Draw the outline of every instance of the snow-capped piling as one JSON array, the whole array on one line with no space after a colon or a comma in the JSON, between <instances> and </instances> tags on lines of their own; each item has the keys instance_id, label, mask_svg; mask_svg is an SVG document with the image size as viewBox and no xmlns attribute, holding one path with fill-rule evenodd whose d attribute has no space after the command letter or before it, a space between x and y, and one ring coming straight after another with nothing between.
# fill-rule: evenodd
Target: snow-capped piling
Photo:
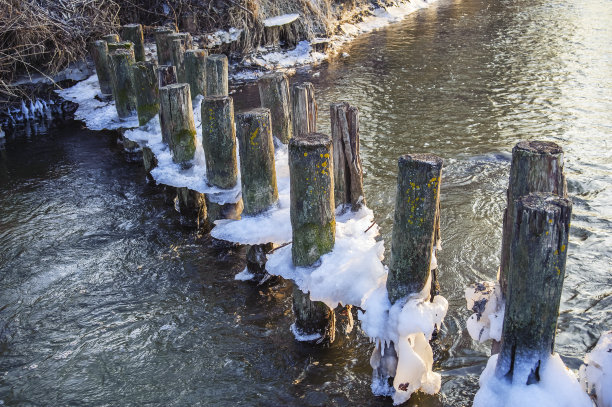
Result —
<instances>
[{"instance_id":1,"label":"snow-capped piling","mask_svg":"<svg viewBox=\"0 0 612 407\"><path fill-rule=\"evenodd\" d=\"M185 166L194 158L196 147L196 131L193 114L189 85L185 83L180 83L164 86L159 89L161 105L160 118L163 141L168 144L172 152L172 158L175 163L179 163Z\"/></svg>"},{"instance_id":2,"label":"snow-capped piling","mask_svg":"<svg viewBox=\"0 0 612 407\"><path fill-rule=\"evenodd\" d=\"M500 270L499 277L502 295L506 296L507 286L507 279L512 239L514 235L513 228L514 204L518 198L533 192L549 192L567 198L567 187L563 170L564 164L563 149L553 142L539 141L521 141L513 148L509 182L507 193L507 207L504 213Z\"/></svg>"},{"instance_id":3,"label":"snow-capped piling","mask_svg":"<svg viewBox=\"0 0 612 407\"><path fill-rule=\"evenodd\" d=\"M300 137L303 135L316 132L317 108L314 93L314 86L310 82L306 82L299 84L294 84L291 88L292 120L293 137Z\"/></svg>"},{"instance_id":4,"label":"snow-capped piling","mask_svg":"<svg viewBox=\"0 0 612 407\"><path fill-rule=\"evenodd\" d=\"M134 45L135 59L138 63L146 60L144 45L143 30L141 24L130 24L122 26L121 31L121 38L125 41L131 41Z\"/></svg>"},{"instance_id":5,"label":"snow-capped piling","mask_svg":"<svg viewBox=\"0 0 612 407\"><path fill-rule=\"evenodd\" d=\"M206 96L225 96L229 94L228 81L228 60L226 56L221 54L211 54L206 60Z\"/></svg>"},{"instance_id":6,"label":"snow-capped piling","mask_svg":"<svg viewBox=\"0 0 612 407\"><path fill-rule=\"evenodd\" d=\"M169 85L178 83L176 72L176 68L172 65L160 65L157 69L158 87L160 88Z\"/></svg>"},{"instance_id":7,"label":"snow-capped piling","mask_svg":"<svg viewBox=\"0 0 612 407\"><path fill-rule=\"evenodd\" d=\"M360 156L359 129L359 113L357 108L345 102L330 104L331 130L333 143L334 161L334 189L335 205L350 204L353 210L358 210L365 201L363 189L363 171Z\"/></svg>"},{"instance_id":8,"label":"snow-capped piling","mask_svg":"<svg viewBox=\"0 0 612 407\"><path fill-rule=\"evenodd\" d=\"M139 125L144 125L159 113L160 108L158 82L156 72L158 64L154 61L136 62L132 67L132 72L134 84L136 100L136 108L138 116Z\"/></svg>"},{"instance_id":9,"label":"snow-capped piling","mask_svg":"<svg viewBox=\"0 0 612 407\"><path fill-rule=\"evenodd\" d=\"M294 266L311 266L317 262L322 255L332 250L335 242L335 218L332 141L330 136L318 133L310 133L290 139L289 144L290 197L290 215L292 230L292 258ZM335 327L335 317L333 312L325 303L310 300L310 296L295 286L293 297L293 307L296 318L294 330L305 335L319 335L330 342L334 341Z\"/></svg>"},{"instance_id":10,"label":"snow-capped piling","mask_svg":"<svg viewBox=\"0 0 612 407\"><path fill-rule=\"evenodd\" d=\"M292 136L289 84L286 74L279 72L264 75L258 79L258 86L261 104L262 107L270 109L272 118L273 134L282 143L287 144Z\"/></svg>"},{"instance_id":11,"label":"snow-capped piling","mask_svg":"<svg viewBox=\"0 0 612 407\"><path fill-rule=\"evenodd\" d=\"M537 192L524 196L515 201L511 220L514 224L511 240L511 248L508 267L507 293L500 354L496 366L496 375L500 378L506 377L515 384L531 384L539 381L539 369L542 363L549 359L553 351L555 334L565 270L572 205L571 200L548 193Z\"/></svg>"},{"instance_id":12,"label":"snow-capped piling","mask_svg":"<svg viewBox=\"0 0 612 407\"><path fill-rule=\"evenodd\" d=\"M172 61L170 51L167 44L166 39L169 34L175 33L175 30L166 26L155 28L154 33L155 40L156 44L158 63L161 65L170 65Z\"/></svg>"},{"instance_id":13,"label":"snow-capped piling","mask_svg":"<svg viewBox=\"0 0 612 407\"><path fill-rule=\"evenodd\" d=\"M206 59L208 55L208 51L202 49L185 50L184 60L185 80L190 86L190 88L192 99L199 95L206 96Z\"/></svg>"},{"instance_id":14,"label":"snow-capped piling","mask_svg":"<svg viewBox=\"0 0 612 407\"><path fill-rule=\"evenodd\" d=\"M292 138L289 143L290 196L291 202L290 206L292 230L292 258L295 266L309 266L316 262L321 255L333 250L335 238L335 221L332 144L330 136L318 133L310 133L297 138Z\"/></svg>"},{"instance_id":15,"label":"snow-capped piling","mask_svg":"<svg viewBox=\"0 0 612 407\"><path fill-rule=\"evenodd\" d=\"M107 42L103 40L95 40L91 46L91 55L95 65L99 85L102 94L107 95L111 95L112 93L111 70L109 65L108 48Z\"/></svg>"},{"instance_id":16,"label":"snow-capped piling","mask_svg":"<svg viewBox=\"0 0 612 407\"><path fill-rule=\"evenodd\" d=\"M112 87L117 113L120 118L126 118L132 115L136 110L136 99L131 71L131 67L135 62L133 49L117 49L109 54L110 58Z\"/></svg>"},{"instance_id":17,"label":"snow-capped piling","mask_svg":"<svg viewBox=\"0 0 612 407\"><path fill-rule=\"evenodd\" d=\"M391 248L391 254L387 284L389 299L392 303L410 294L417 293L423 290L430 274L430 269L435 267L435 230L437 213L439 209L439 198L440 184L443 161L440 157L430 154L409 154L400 157L398 161L399 170Z\"/></svg>"},{"instance_id":18,"label":"snow-capped piling","mask_svg":"<svg viewBox=\"0 0 612 407\"><path fill-rule=\"evenodd\" d=\"M207 224L207 209L205 195L199 192L181 186L177 191L178 209L181 214L191 221L195 222L195 226L198 228L209 226Z\"/></svg>"},{"instance_id":19,"label":"snow-capped piling","mask_svg":"<svg viewBox=\"0 0 612 407\"><path fill-rule=\"evenodd\" d=\"M298 42L299 38L298 34L299 14L295 13L296 14L287 14L268 18L263 20L264 28L264 37L266 45L276 47L283 43L288 47L295 46Z\"/></svg>"},{"instance_id":20,"label":"snow-capped piling","mask_svg":"<svg viewBox=\"0 0 612 407\"><path fill-rule=\"evenodd\" d=\"M211 96L204 99L201 107L202 129L202 144L206 159L207 179L213 185L225 189L232 188L236 185L238 172L236 149L236 135L234 123L234 114L233 99L228 96Z\"/></svg>"},{"instance_id":21,"label":"snow-capped piling","mask_svg":"<svg viewBox=\"0 0 612 407\"><path fill-rule=\"evenodd\" d=\"M120 38L118 34L106 34L108 35L104 35L102 38L107 44L116 43L120 41Z\"/></svg>"},{"instance_id":22,"label":"snow-capped piling","mask_svg":"<svg viewBox=\"0 0 612 407\"><path fill-rule=\"evenodd\" d=\"M244 214L253 215L263 212L278 201L278 193L274 155L274 147L269 109L257 108L236 114L236 133L239 145L240 166L242 189L242 196L244 207Z\"/></svg>"}]
</instances>

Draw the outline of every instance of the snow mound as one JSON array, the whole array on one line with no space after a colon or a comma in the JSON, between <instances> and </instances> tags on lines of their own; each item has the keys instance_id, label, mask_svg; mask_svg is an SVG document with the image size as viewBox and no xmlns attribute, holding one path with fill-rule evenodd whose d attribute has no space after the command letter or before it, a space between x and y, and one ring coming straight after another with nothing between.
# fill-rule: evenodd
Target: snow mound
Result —
<instances>
[{"instance_id":1,"label":"snow mound","mask_svg":"<svg viewBox=\"0 0 612 407\"><path fill-rule=\"evenodd\" d=\"M263 23L265 27L281 26L282 25L288 24L298 19L299 18L299 14L295 13L293 14L287 14L273 17L263 20Z\"/></svg>"},{"instance_id":2,"label":"snow mound","mask_svg":"<svg viewBox=\"0 0 612 407\"><path fill-rule=\"evenodd\" d=\"M520 383L513 383L505 378L498 378L495 373L498 355L494 355L489 358L487 365L479 380L480 387L474 399L473 407L592 407L593 403L582 389L575 376L564 364L558 354L554 354L547 360L542 362L539 370L540 378L539 383L527 385Z\"/></svg>"},{"instance_id":3,"label":"snow mound","mask_svg":"<svg viewBox=\"0 0 612 407\"><path fill-rule=\"evenodd\" d=\"M112 130L122 128L131 128L138 127L138 119L136 114L125 119L118 118L114 100L104 101L104 97L101 95L96 73L87 79L78 83L68 89L55 90L55 92L63 98L79 105L75 113L75 118L84 122L87 128L94 130Z\"/></svg>"},{"instance_id":4,"label":"snow mound","mask_svg":"<svg viewBox=\"0 0 612 407\"><path fill-rule=\"evenodd\" d=\"M612 407L612 331L608 331L602 335L594 349L585 356L584 363L579 370L579 376L583 389L595 400L597 407Z\"/></svg>"},{"instance_id":5,"label":"snow mound","mask_svg":"<svg viewBox=\"0 0 612 407\"><path fill-rule=\"evenodd\" d=\"M501 290L498 281L494 282L482 282L474 284L465 289L465 297L468 309L474 312L467 321L467 328L470 335L473 339L480 342L484 342L489 339L493 339L497 341L501 340L502 331L505 308L505 304L502 299Z\"/></svg>"}]
</instances>

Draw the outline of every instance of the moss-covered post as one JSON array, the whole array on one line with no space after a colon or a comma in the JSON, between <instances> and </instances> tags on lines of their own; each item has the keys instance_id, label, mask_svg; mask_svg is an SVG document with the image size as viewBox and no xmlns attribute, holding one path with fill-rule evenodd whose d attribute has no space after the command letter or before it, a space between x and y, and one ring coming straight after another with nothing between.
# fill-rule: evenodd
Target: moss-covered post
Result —
<instances>
[{"instance_id":1,"label":"moss-covered post","mask_svg":"<svg viewBox=\"0 0 612 407\"><path fill-rule=\"evenodd\" d=\"M164 26L155 28L154 35L156 44L157 54L158 61L159 65L170 65L172 61L170 51L168 47L166 39L168 35L173 33L176 31L169 27Z\"/></svg>"},{"instance_id":2,"label":"moss-covered post","mask_svg":"<svg viewBox=\"0 0 612 407\"><path fill-rule=\"evenodd\" d=\"M289 85L286 75L280 72L265 75L258 79L258 84L261 106L270 109L273 129L273 135L282 143L287 144L292 136L292 127Z\"/></svg>"},{"instance_id":3,"label":"moss-covered post","mask_svg":"<svg viewBox=\"0 0 612 407\"><path fill-rule=\"evenodd\" d=\"M226 96L211 96L205 98L202 103L202 143L206 159L207 176L208 180L212 185L225 189L233 188L237 182L238 168L236 150L236 135L234 123L234 110L232 97Z\"/></svg>"},{"instance_id":4,"label":"moss-covered post","mask_svg":"<svg viewBox=\"0 0 612 407\"><path fill-rule=\"evenodd\" d=\"M350 204L353 210L358 210L365 201L363 186L363 173L360 155L359 128L359 120L358 109L345 102L330 104L331 130L334 149L334 187L335 205Z\"/></svg>"},{"instance_id":5,"label":"moss-covered post","mask_svg":"<svg viewBox=\"0 0 612 407\"><path fill-rule=\"evenodd\" d=\"M120 41L120 38L118 34L109 34L105 35L101 38L108 44L115 43Z\"/></svg>"},{"instance_id":6,"label":"moss-covered post","mask_svg":"<svg viewBox=\"0 0 612 407\"><path fill-rule=\"evenodd\" d=\"M513 235L513 224L512 219L515 201L520 197L533 192L550 192L563 197L567 197L567 188L564 173L564 158L563 149L555 143L543 141L521 141L513 148L507 196L507 204L503 220L502 245L499 277L502 294L505 298L507 287L507 277L511 247L510 243Z\"/></svg>"},{"instance_id":7,"label":"moss-covered post","mask_svg":"<svg viewBox=\"0 0 612 407\"><path fill-rule=\"evenodd\" d=\"M159 113L159 97L158 82L156 73L158 64L154 61L136 62L132 67L132 73L136 97L136 108L139 121L139 125L143 125L150 121L153 117Z\"/></svg>"},{"instance_id":8,"label":"moss-covered post","mask_svg":"<svg viewBox=\"0 0 612 407\"><path fill-rule=\"evenodd\" d=\"M439 209L439 196L441 176L443 161L440 157L429 154L408 154L400 157L398 161L399 170L391 248L391 253L387 283L389 299L392 304L406 296L423 290L430 274L430 268L435 246L435 235L436 219Z\"/></svg>"},{"instance_id":9,"label":"moss-covered post","mask_svg":"<svg viewBox=\"0 0 612 407\"><path fill-rule=\"evenodd\" d=\"M117 112L120 118L126 118L133 114L136 110L136 96L134 90L131 67L135 63L133 49L119 49L110 53L111 76L113 91L113 95Z\"/></svg>"},{"instance_id":10,"label":"moss-covered post","mask_svg":"<svg viewBox=\"0 0 612 407\"><path fill-rule=\"evenodd\" d=\"M171 65L161 65L157 68L158 82L158 88L169 85L178 83L175 66Z\"/></svg>"},{"instance_id":11,"label":"moss-covered post","mask_svg":"<svg viewBox=\"0 0 612 407\"><path fill-rule=\"evenodd\" d=\"M173 161L187 167L189 162L194 158L196 146L196 131L194 122L191 98L188 84L183 83L164 86L159 89L161 105L160 118L163 141L167 143L172 151Z\"/></svg>"},{"instance_id":12,"label":"moss-covered post","mask_svg":"<svg viewBox=\"0 0 612 407\"><path fill-rule=\"evenodd\" d=\"M198 228L203 228L208 229L207 214L207 209L205 195L197 191L189 189L185 187L177 188L178 210L184 216L191 222L195 222L195 226Z\"/></svg>"},{"instance_id":13,"label":"moss-covered post","mask_svg":"<svg viewBox=\"0 0 612 407\"><path fill-rule=\"evenodd\" d=\"M310 82L305 82L300 84L294 84L291 89L292 116L293 132L293 137L299 137L304 134L316 132L317 108L314 93L314 86Z\"/></svg>"},{"instance_id":14,"label":"moss-covered post","mask_svg":"<svg viewBox=\"0 0 612 407\"><path fill-rule=\"evenodd\" d=\"M108 48L110 54L111 53L117 50L121 49L130 50L134 53L134 45L132 42L128 41L120 41L118 42L109 43L107 44Z\"/></svg>"},{"instance_id":15,"label":"moss-covered post","mask_svg":"<svg viewBox=\"0 0 612 407\"><path fill-rule=\"evenodd\" d=\"M311 133L290 139L289 144L290 193L290 214L292 229L292 259L295 266L307 267L316 263L322 255L331 251L335 242L335 220L332 140L329 136L317 133ZM293 295L293 309L296 317L295 328L301 333L309 335L319 334L322 340L333 342L335 333L335 316L333 311L322 302L311 301L309 295L295 287Z\"/></svg>"},{"instance_id":16,"label":"moss-covered post","mask_svg":"<svg viewBox=\"0 0 612 407\"><path fill-rule=\"evenodd\" d=\"M229 94L228 81L228 61L226 56L222 54L212 54L207 57L206 62L206 96L226 96Z\"/></svg>"},{"instance_id":17,"label":"moss-covered post","mask_svg":"<svg viewBox=\"0 0 612 407\"><path fill-rule=\"evenodd\" d=\"M130 24L122 26L121 31L121 38L125 41L131 41L134 45L135 58L137 62L141 62L146 60L144 45L143 30L141 24Z\"/></svg>"},{"instance_id":18,"label":"moss-covered post","mask_svg":"<svg viewBox=\"0 0 612 407\"><path fill-rule=\"evenodd\" d=\"M511 382L524 385L539 382L539 368L553 353L555 334L565 270L572 205L571 200L548 193L537 192L522 197L515 201L512 219L514 225L508 266L506 304L502 334L501 348L496 367L497 377L507 377Z\"/></svg>"},{"instance_id":19,"label":"moss-covered post","mask_svg":"<svg viewBox=\"0 0 612 407\"><path fill-rule=\"evenodd\" d=\"M185 50L184 62L185 72L185 80L190 86L192 98L194 98L198 95L206 96L206 59L208 55L207 51L203 49Z\"/></svg>"},{"instance_id":20,"label":"moss-covered post","mask_svg":"<svg viewBox=\"0 0 612 407\"><path fill-rule=\"evenodd\" d=\"M92 58L95 64L98 81L102 95L112 95L112 90L111 71L109 66L108 47L107 42L102 40L92 42L91 51Z\"/></svg>"},{"instance_id":21,"label":"moss-covered post","mask_svg":"<svg viewBox=\"0 0 612 407\"><path fill-rule=\"evenodd\" d=\"M242 197L244 205L244 214L253 215L263 212L278 201L278 195L274 157L274 148L269 109L258 108L236 114L236 133L239 145L242 188Z\"/></svg>"}]
</instances>

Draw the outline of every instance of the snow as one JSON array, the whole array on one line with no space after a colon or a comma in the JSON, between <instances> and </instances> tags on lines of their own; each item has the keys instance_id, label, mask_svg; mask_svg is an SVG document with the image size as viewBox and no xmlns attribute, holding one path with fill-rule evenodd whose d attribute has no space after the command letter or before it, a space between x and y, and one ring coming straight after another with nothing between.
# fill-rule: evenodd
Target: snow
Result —
<instances>
[{"instance_id":1,"label":"snow","mask_svg":"<svg viewBox=\"0 0 612 407\"><path fill-rule=\"evenodd\" d=\"M582 389L575 376L564 364L558 354L553 354L548 360L542 361L539 371L540 379L539 383L527 385L519 381L512 382L505 378L498 378L495 373L498 355L494 355L489 358L487 365L479 380L480 387L474 399L473 407L592 407L593 403L588 396Z\"/></svg>"},{"instance_id":2,"label":"snow","mask_svg":"<svg viewBox=\"0 0 612 407\"><path fill-rule=\"evenodd\" d=\"M210 34L205 35L207 42L206 47L210 48L221 45L224 43L230 43L238 40L243 30L232 27L227 31L219 30Z\"/></svg>"},{"instance_id":3,"label":"snow","mask_svg":"<svg viewBox=\"0 0 612 407\"><path fill-rule=\"evenodd\" d=\"M263 23L265 27L281 26L287 24L288 24L296 20L300 17L299 14L295 13L296 14L287 14L273 17L263 20Z\"/></svg>"},{"instance_id":4,"label":"snow","mask_svg":"<svg viewBox=\"0 0 612 407\"><path fill-rule=\"evenodd\" d=\"M326 54L314 51L309 41L304 40L299 42L295 48L291 50L266 52L258 56L251 56L248 60L251 64L263 67L267 69L286 68L298 65L316 64L328 58Z\"/></svg>"},{"instance_id":5,"label":"snow","mask_svg":"<svg viewBox=\"0 0 612 407\"><path fill-rule=\"evenodd\" d=\"M579 370L579 376L583 389L595 399L597 407L612 407L612 331L608 331L602 335L594 349L585 356L584 363Z\"/></svg>"},{"instance_id":6,"label":"snow","mask_svg":"<svg viewBox=\"0 0 612 407\"><path fill-rule=\"evenodd\" d=\"M247 281L252 280L255 276L255 275L249 272L247 267L245 267L245 269L239 273L235 275L234 279L240 281Z\"/></svg>"},{"instance_id":7,"label":"snow","mask_svg":"<svg viewBox=\"0 0 612 407\"><path fill-rule=\"evenodd\" d=\"M84 122L89 129L94 130L112 130L122 128L129 128L138 127L138 119L136 114L126 119L120 119L117 114L114 101L110 100L106 101L102 101L98 99L104 100L100 92L97 76L95 74L86 79L69 88L55 91L58 95L67 100L77 103L79 106L75 113L75 118Z\"/></svg>"},{"instance_id":8,"label":"snow","mask_svg":"<svg viewBox=\"0 0 612 407\"><path fill-rule=\"evenodd\" d=\"M465 297L468 309L474 311L467 321L467 328L470 335L473 339L480 342L484 342L489 339L493 339L497 341L501 340L502 331L505 308L505 304L502 299L501 290L498 281L494 282L483 282L472 285L465 289Z\"/></svg>"},{"instance_id":9,"label":"snow","mask_svg":"<svg viewBox=\"0 0 612 407\"><path fill-rule=\"evenodd\" d=\"M313 334L306 334L299 329L295 324L290 325L290 329L294 336L297 341L306 342L312 342L321 339L321 335L317 333Z\"/></svg>"}]
</instances>

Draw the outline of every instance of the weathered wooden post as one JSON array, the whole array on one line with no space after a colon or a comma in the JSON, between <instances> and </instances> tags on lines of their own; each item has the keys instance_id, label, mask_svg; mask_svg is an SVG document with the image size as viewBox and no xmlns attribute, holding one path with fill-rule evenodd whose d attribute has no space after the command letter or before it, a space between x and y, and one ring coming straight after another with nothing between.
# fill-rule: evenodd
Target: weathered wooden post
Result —
<instances>
[{"instance_id":1,"label":"weathered wooden post","mask_svg":"<svg viewBox=\"0 0 612 407\"><path fill-rule=\"evenodd\" d=\"M120 41L118 42L109 43L107 44L108 48L110 54L111 53L117 50L121 49L130 50L134 53L134 45L132 42L128 41Z\"/></svg>"},{"instance_id":2,"label":"weathered wooden post","mask_svg":"<svg viewBox=\"0 0 612 407\"><path fill-rule=\"evenodd\" d=\"M131 66L135 63L133 49L119 49L110 53L111 77L113 86L113 95L117 112L120 118L126 118L133 114L136 110L136 98L132 79Z\"/></svg>"},{"instance_id":3,"label":"weathered wooden post","mask_svg":"<svg viewBox=\"0 0 612 407\"><path fill-rule=\"evenodd\" d=\"M232 188L236 185L238 172L236 149L236 135L234 123L234 110L232 97L227 96L208 96L203 100L201 109L202 125L202 143L206 159L207 176L208 180L212 185L225 189Z\"/></svg>"},{"instance_id":4,"label":"weathered wooden post","mask_svg":"<svg viewBox=\"0 0 612 407\"><path fill-rule=\"evenodd\" d=\"M188 167L188 162L194 158L196 146L196 132L193 115L191 98L188 84L183 83L164 86L159 89L161 105L160 118L163 141L167 143L172 151L173 161L180 164L184 167Z\"/></svg>"},{"instance_id":5,"label":"weathered wooden post","mask_svg":"<svg viewBox=\"0 0 612 407\"><path fill-rule=\"evenodd\" d=\"M185 80L190 86L192 98L194 98L198 95L206 96L206 59L208 55L207 51L203 49L195 49L193 50L187 50L184 56Z\"/></svg>"},{"instance_id":6,"label":"weathered wooden post","mask_svg":"<svg viewBox=\"0 0 612 407\"><path fill-rule=\"evenodd\" d=\"M97 40L92 43L91 50L92 58L95 64L100 89L102 94L107 95L112 95L112 89L111 72L109 64L108 49L107 42L102 40Z\"/></svg>"},{"instance_id":7,"label":"weathered wooden post","mask_svg":"<svg viewBox=\"0 0 612 407\"><path fill-rule=\"evenodd\" d=\"M179 38L171 40L172 36L176 34L172 34L167 37L168 46L170 50L172 62L176 69L177 78L179 83L186 83L185 78L185 74L184 59L185 51L184 42Z\"/></svg>"},{"instance_id":8,"label":"weathered wooden post","mask_svg":"<svg viewBox=\"0 0 612 407\"><path fill-rule=\"evenodd\" d=\"M272 120L272 134L282 143L287 144L292 136L292 124L290 106L290 102L289 83L286 75L280 72L265 75L258 79L258 87L260 96L261 106L270 109Z\"/></svg>"},{"instance_id":9,"label":"weathered wooden post","mask_svg":"<svg viewBox=\"0 0 612 407\"><path fill-rule=\"evenodd\" d=\"M158 81L156 73L157 65L155 61L136 62L132 67L132 74L134 82L134 86L136 95L136 108L139 121L139 125L143 125L150 121L153 117L159 113L160 106L159 101L159 96Z\"/></svg>"},{"instance_id":10,"label":"weathered wooden post","mask_svg":"<svg viewBox=\"0 0 612 407\"><path fill-rule=\"evenodd\" d=\"M290 194L290 214L292 229L292 258L294 266L311 266L317 262L322 255L332 250L335 242L335 220L332 140L329 136L318 133L309 133L289 140ZM294 286L293 299L293 307L296 317L295 328L301 333L308 335L318 334L322 337L318 340L333 342L335 333L335 316L333 311L322 302L311 301L309 296Z\"/></svg>"},{"instance_id":11,"label":"weathered wooden post","mask_svg":"<svg viewBox=\"0 0 612 407\"><path fill-rule=\"evenodd\" d=\"M242 188L242 197L244 205L244 214L253 215L263 212L278 201L278 195L274 157L274 148L271 125L270 113L268 109L259 108L236 114L236 133L239 145Z\"/></svg>"},{"instance_id":12,"label":"weathered wooden post","mask_svg":"<svg viewBox=\"0 0 612 407\"><path fill-rule=\"evenodd\" d=\"M334 161L334 187L335 205L350 204L353 210L358 210L365 202L365 198L363 188L363 173L360 156L359 129L359 114L358 109L345 102L330 104L331 130L333 143Z\"/></svg>"},{"instance_id":13,"label":"weathered wooden post","mask_svg":"<svg viewBox=\"0 0 612 407\"><path fill-rule=\"evenodd\" d=\"M107 44L115 43L120 41L120 38L118 34L107 34L102 37L103 40L107 42Z\"/></svg>"},{"instance_id":14,"label":"weathered wooden post","mask_svg":"<svg viewBox=\"0 0 612 407\"><path fill-rule=\"evenodd\" d=\"M175 66L171 65L161 65L157 68L158 82L158 88L172 84L178 83Z\"/></svg>"},{"instance_id":15,"label":"weathered wooden post","mask_svg":"<svg viewBox=\"0 0 612 407\"><path fill-rule=\"evenodd\" d=\"M314 95L314 86L310 82L305 82L301 84L294 84L291 89L292 116L293 130L293 137L299 137L304 134L316 132L317 107Z\"/></svg>"},{"instance_id":16,"label":"weathered wooden post","mask_svg":"<svg viewBox=\"0 0 612 407\"><path fill-rule=\"evenodd\" d=\"M505 298L507 287L507 277L511 247L510 243L513 235L513 226L512 219L515 201L520 197L533 192L550 192L567 198L567 188L564 173L563 149L553 142L539 141L521 141L513 149L507 197L507 207L504 214L502 240L502 246L499 279L502 294Z\"/></svg>"},{"instance_id":17,"label":"weathered wooden post","mask_svg":"<svg viewBox=\"0 0 612 407\"><path fill-rule=\"evenodd\" d=\"M439 210L439 200L440 184L443 160L439 157L429 154L408 154L400 157L398 161L399 170L391 248L391 254L387 284L389 299L392 304L408 295L422 291L429 277L432 259L434 255L436 218Z\"/></svg>"},{"instance_id":18,"label":"weathered wooden post","mask_svg":"<svg viewBox=\"0 0 612 407\"><path fill-rule=\"evenodd\" d=\"M496 367L497 377L508 377L513 383L530 384L539 382L539 368L551 355L554 349L555 334L565 270L572 205L571 200L548 193L537 192L516 199L512 216L513 227L507 278L507 293L502 335L501 348Z\"/></svg>"},{"instance_id":19,"label":"weathered wooden post","mask_svg":"<svg viewBox=\"0 0 612 407\"><path fill-rule=\"evenodd\" d=\"M134 45L135 59L138 63L146 60L144 45L143 30L141 24L129 24L122 26L121 32L121 38L125 41L131 41Z\"/></svg>"},{"instance_id":20,"label":"weathered wooden post","mask_svg":"<svg viewBox=\"0 0 612 407\"><path fill-rule=\"evenodd\" d=\"M172 61L171 60L171 55L166 40L167 36L175 32L175 30L169 27L156 27L154 33L155 39L157 52L157 56L159 65L170 65Z\"/></svg>"},{"instance_id":21,"label":"weathered wooden post","mask_svg":"<svg viewBox=\"0 0 612 407\"><path fill-rule=\"evenodd\" d=\"M149 146L143 146L142 150L143 158L143 163L145 170L148 175L148 177L150 177L150 173L158 164L157 159Z\"/></svg>"},{"instance_id":22,"label":"weathered wooden post","mask_svg":"<svg viewBox=\"0 0 612 407\"><path fill-rule=\"evenodd\" d=\"M206 62L206 96L225 96L229 94L228 81L228 61L226 56L222 54L212 54L207 57Z\"/></svg>"},{"instance_id":23,"label":"weathered wooden post","mask_svg":"<svg viewBox=\"0 0 612 407\"><path fill-rule=\"evenodd\" d=\"M207 210L205 194L184 187L177 188L177 195L179 212L188 219L195 222L195 226L198 228L208 228L207 215Z\"/></svg>"}]
</instances>

